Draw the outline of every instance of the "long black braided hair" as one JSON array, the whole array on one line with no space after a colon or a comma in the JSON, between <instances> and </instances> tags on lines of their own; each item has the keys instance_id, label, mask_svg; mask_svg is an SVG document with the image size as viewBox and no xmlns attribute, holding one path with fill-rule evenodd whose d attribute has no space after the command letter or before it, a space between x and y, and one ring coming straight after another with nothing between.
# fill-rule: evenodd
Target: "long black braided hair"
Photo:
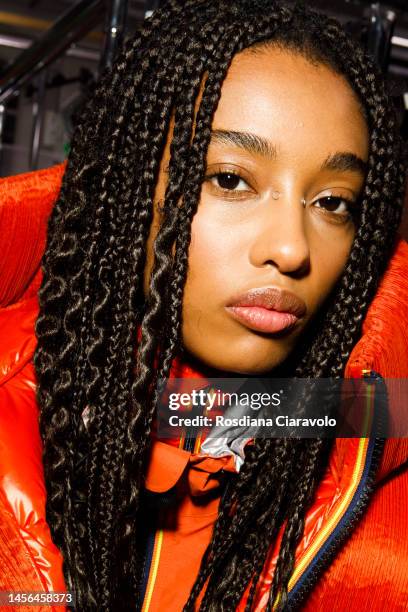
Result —
<instances>
[{"instance_id":1,"label":"long black braided hair","mask_svg":"<svg viewBox=\"0 0 408 612\"><path fill-rule=\"evenodd\" d=\"M79 611L128 611L136 606L140 571L136 549L141 528L138 517L145 465L157 395L157 380L167 377L175 355L182 350L181 309L192 220L196 210L205 173L212 119L229 65L237 52L255 45L279 45L314 61L324 63L345 77L361 102L371 136L368 167L355 236L346 266L327 305L307 341L300 339L288 375L299 377L341 377L351 351L360 335L362 321L390 256L401 215L404 181L402 150L395 117L382 77L368 57L335 21L298 3L293 8L275 0L170 0L146 21L143 30L125 44L111 71L104 74L84 108L73 138L59 197L50 218L36 331L39 340L35 356L47 495L46 515L54 541L63 553L66 586L75 591ZM294 553L304 526L304 517L328 454L323 440L262 439L246 449L246 461L222 501L212 537L184 610L192 610L205 583L206 587L200 610L233 610L251 583L246 610L250 610L256 595L256 587L271 544L286 521L267 609L279 598L280 609L285 609L288 582L294 567ZM163 150L173 113L174 128L162 223L155 242L149 297L145 301L142 291L147 239L152 219L152 204ZM202 98L197 112L195 105L202 84Z\"/></svg>"}]
</instances>

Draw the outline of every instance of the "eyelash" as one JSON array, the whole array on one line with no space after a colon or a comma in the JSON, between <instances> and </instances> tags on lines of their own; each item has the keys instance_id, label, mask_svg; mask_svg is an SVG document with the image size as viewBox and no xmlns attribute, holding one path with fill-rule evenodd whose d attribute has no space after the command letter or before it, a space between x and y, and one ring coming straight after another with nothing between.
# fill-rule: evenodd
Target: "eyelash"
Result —
<instances>
[{"instance_id":1,"label":"eyelash","mask_svg":"<svg viewBox=\"0 0 408 612\"><path fill-rule=\"evenodd\" d=\"M338 218L343 218L346 220L351 219L356 213L356 202L343 196L339 196L327 195L315 200L314 204L326 199L339 201L339 206L341 202L346 203L348 210L347 212L337 213L325 210L324 207L320 207L328 214ZM214 179L223 176L233 176L235 177L247 185L246 181L237 172L231 171L225 171L223 172L217 172L205 177L205 181L210 182ZM230 196L234 193L244 193L248 190L240 189L241 190L224 188L217 185L217 189L225 194Z\"/></svg>"},{"instance_id":2,"label":"eyelash","mask_svg":"<svg viewBox=\"0 0 408 612\"><path fill-rule=\"evenodd\" d=\"M243 181L247 186L247 183L237 172L233 171L225 171L221 172L217 172L210 175L205 178L206 181L210 182L212 179L223 176L232 176ZM247 191L245 190L227 189L219 186L216 188L225 193L233 193L239 191Z\"/></svg>"}]
</instances>

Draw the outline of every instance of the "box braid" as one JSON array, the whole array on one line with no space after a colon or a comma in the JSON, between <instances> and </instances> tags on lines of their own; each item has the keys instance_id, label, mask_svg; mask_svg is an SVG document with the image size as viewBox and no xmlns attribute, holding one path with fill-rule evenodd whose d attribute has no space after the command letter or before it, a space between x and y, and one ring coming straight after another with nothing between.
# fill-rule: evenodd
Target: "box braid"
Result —
<instances>
[{"instance_id":1,"label":"box braid","mask_svg":"<svg viewBox=\"0 0 408 612\"><path fill-rule=\"evenodd\" d=\"M401 214L404 183L404 168L396 121L381 75L366 55L334 21L299 4L293 8L273 0L172 0L145 22L143 30L126 43L112 70L105 72L83 110L74 134L60 194L50 218L36 331L39 340L35 356L47 495L46 516L55 542L63 551L66 586L76 592L78 610L126 610L136 607L140 569L136 549L139 533L139 502L160 380L167 378L174 356L182 350L181 311L192 223L200 197L213 116L220 97L222 84L234 55L247 47L278 45L325 64L346 77L361 104L370 132L370 155L354 242L344 272L307 336L300 340L289 375L299 377L340 377L361 331L362 322L391 253ZM278 560L270 588L268 610L278 601L281 610L286 607L288 582L293 571L296 546L303 531L305 515L328 456L329 444L322 440L265 439L246 449L246 460L223 499L211 541L184 609L192 611L205 584L207 584L200 610L231 610L237 606L247 586L251 584L246 609L251 610L266 559L279 531L283 531ZM172 116L174 120L167 189L162 207L163 218L154 246L154 260L148 300L143 299L143 271L159 167ZM202 98L195 118L195 104L202 84Z\"/></svg>"},{"instance_id":2,"label":"box braid","mask_svg":"<svg viewBox=\"0 0 408 612\"><path fill-rule=\"evenodd\" d=\"M82 329L79 335L82 346L87 347L89 343L89 330L88 319L91 303L89 299L90 292L89 283L97 258L94 252L102 236L102 230L97 231L91 224L84 225L84 215L87 201L86 194L98 163L98 157L94 146L100 148L103 131L101 127L111 109L109 103L99 104L96 114L92 98L86 108L82 122L74 135L70 160L70 167L65 174L60 197L60 203L55 207L50 220L48 246L44 259L44 266L49 266L55 281L64 278L67 283L70 270L74 273L72 283L73 304L67 316L67 320L77 312L81 314ZM94 95L95 99L102 99L103 92L110 91L110 95L114 95L118 85L126 103L138 101L134 95L137 85L142 81L142 75L134 67L137 61L144 62L145 70L150 70L154 59L160 52L156 45L142 53L139 47L152 28L161 26L164 36L164 45L174 33L171 21L165 20L158 13L117 62L115 71L103 78ZM55 536L57 542L62 526L61 516L66 492L58 483L59 479L63 480L61 469L67 466L67 462L62 451L64 442L68 446L71 436L64 435L68 429L66 422L67 413L61 400L61 413L57 415L61 447L54 447L54 452L59 454L54 461L50 461L50 480L56 484L51 495L53 499ZM73 245L68 249L63 247L64 256L60 252L62 231L67 242L76 239L78 229L75 223L79 224L83 245L92 241L87 253ZM47 365L47 351L44 350L42 360L42 375L45 381L47 376L51 376L59 361L64 355L54 355ZM86 351L82 350L78 354L76 371L83 373L85 378ZM40 315L37 325L39 334L44 323L49 330L51 317L44 318ZM67 352L75 347L75 320L73 320L71 333L72 343L67 345ZM84 279L85 288L83 292L85 299L81 300L81 287L75 288L79 280ZM44 385L43 408L45 413L48 408L47 391ZM169 13L180 13L183 8L173 3ZM62 320L58 314L53 320L56 332ZM53 298L55 306L58 296L62 306L64 298L62 294ZM77 404L81 406L79 393L84 389L80 386L77 392ZM139 247L142 252L145 240L142 233ZM96 220L98 230L98 215L105 209L102 207L97 210ZM70 413L71 418L75 416L71 398ZM46 282L42 290L44 295L49 291ZM52 474L54 469L61 474L60 479ZM131 85L126 88L123 84L125 77ZM63 202L71 202L68 210L63 206ZM79 144L87 141L86 151ZM61 261L60 270L58 267L57 252ZM77 568L84 567L77 559ZM105 169L105 177L109 171L108 165ZM78 460L78 466L83 458L81 454ZM73 551L79 550L76 542ZM48 292L48 301L53 301ZM66 220L64 226L62 222L64 215ZM79 428L83 424L79 418ZM54 445L51 441L50 453ZM68 510L66 517L72 515Z\"/></svg>"}]
</instances>

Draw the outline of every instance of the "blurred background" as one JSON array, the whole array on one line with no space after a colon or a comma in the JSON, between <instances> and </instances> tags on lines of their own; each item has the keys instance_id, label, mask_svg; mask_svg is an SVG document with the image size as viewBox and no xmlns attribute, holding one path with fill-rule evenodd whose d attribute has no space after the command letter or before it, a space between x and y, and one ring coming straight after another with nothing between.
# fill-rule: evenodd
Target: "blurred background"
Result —
<instances>
[{"instance_id":1,"label":"blurred background","mask_svg":"<svg viewBox=\"0 0 408 612\"><path fill-rule=\"evenodd\" d=\"M161 4L161 0L0 0L0 177L47 167L66 159L76 116L87 93L105 67L110 66L118 47L141 26L142 20ZM306 3L339 20L355 39L363 43L385 74L398 109L400 129L404 139L408 143L408 0L393 0L373 3L367 0L314 0ZM408 239L408 214L406 210L400 232Z\"/></svg>"}]
</instances>

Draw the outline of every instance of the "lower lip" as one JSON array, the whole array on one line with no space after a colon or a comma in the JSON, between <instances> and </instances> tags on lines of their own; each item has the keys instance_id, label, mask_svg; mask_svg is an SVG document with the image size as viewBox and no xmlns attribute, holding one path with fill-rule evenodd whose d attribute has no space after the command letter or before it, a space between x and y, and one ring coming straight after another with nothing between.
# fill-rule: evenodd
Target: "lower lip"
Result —
<instances>
[{"instance_id":1,"label":"lower lip","mask_svg":"<svg viewBox=\"0 0 408 612\"><path fill-rule=\"evenodd\" d=\"M226 309L238 320L251 329L267 333L279 332L291 327L298 321L298 317L292 314L268 309L262 307L248 306L231 306Z\"/></svg>"}]
</instances>

